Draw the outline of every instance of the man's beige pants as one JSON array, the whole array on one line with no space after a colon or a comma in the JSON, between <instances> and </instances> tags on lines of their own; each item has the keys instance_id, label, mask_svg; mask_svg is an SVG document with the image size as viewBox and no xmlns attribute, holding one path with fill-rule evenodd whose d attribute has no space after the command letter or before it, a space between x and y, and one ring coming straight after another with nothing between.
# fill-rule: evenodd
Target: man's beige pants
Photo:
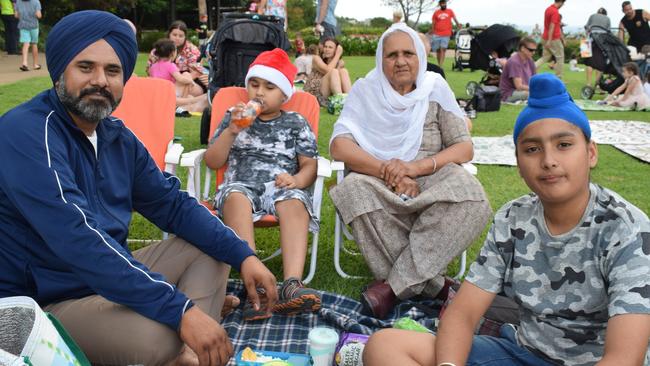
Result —
<instances>
[{"instance_id":1,"label":"man's beige pants","mask_svg":"<svg viewBox=\"0 0 650 366\"><path fill-rule=\"evenodd\" d=\"M542 53L542 57L535 62L536 69L539 69L545 62L550 62L554 55L556 62L554 66L555 75L562 79L564 60L564 45L561 39L551 40L549 43L549 47L543 47Z\"/></svg>"},{"instance_id":2,"label":"man's beige pants","mask_svg":"<svg viewBox=\"0 0 650 366\"><path fill-rule=\"evenodd\" d=\"M93 364L110 365L121 365L142 364L147 366L154 365L163 365L174 359L179 353L182 343L177 332L165 325L145 317L124 306L112 302L98 295L69 300L45 306L45 310L55 315L78 344ZM220 321L220 313L225 297L225 291L230 267L222 262L218 262L187 242L179 238L171 238L133 252L133 257L154 272L162 274L168 282L175 285L201 309L215 319Z\"/></svg>"}]
</instances>

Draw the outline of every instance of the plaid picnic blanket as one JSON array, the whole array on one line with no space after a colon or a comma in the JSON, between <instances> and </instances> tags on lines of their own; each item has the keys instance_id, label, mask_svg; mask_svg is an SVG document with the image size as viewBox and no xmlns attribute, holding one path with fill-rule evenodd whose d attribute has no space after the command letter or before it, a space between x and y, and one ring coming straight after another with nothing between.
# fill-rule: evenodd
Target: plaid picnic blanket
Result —
<instances>
[{"instance_id":1,"label":"plaid picnic blanket","mask_svg":"<svg viewBox=\"0 0 650 366\"><path fill-rule=\"evenodd\" d=\"M260 321L246 322L242 320L242 306L224 318L222 324L228 333L234 348L235 354L246 347L250 347L255 350L259 350L308 354L308 334L311 329L318 326L330 327L340 333L344 331L368 335L382 328L391 327L396 320L402 317L410 317L431 330L435 329L435 322L438 316L438 310L443 303L431 299L401 302L393 311L386 320L381 320L361 314L361 304L357 301L335 293L321 292L322 302L322 307L319 312L292 316L276 315L268 319ZM237 296L241 299L243 304L245 300L245 288L240 280L229 280L228 284L227 293ZM235 365L234 358L228 365Z\"/></svg>"}]
</instances>

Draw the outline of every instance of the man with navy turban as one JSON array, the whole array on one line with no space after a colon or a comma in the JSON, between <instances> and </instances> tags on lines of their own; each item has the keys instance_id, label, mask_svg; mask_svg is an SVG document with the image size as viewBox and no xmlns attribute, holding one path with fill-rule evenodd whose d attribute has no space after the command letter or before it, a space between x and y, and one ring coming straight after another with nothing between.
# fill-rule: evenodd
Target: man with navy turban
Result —
<instances>
[{"instance_id":1,"label":"man with navy turban","mask_svg":"<svg viewBox=\"0 0 650 366\"><path fill-rule=\"evenodd\" d=\"M93 363L109 365L140 364L155 365L173 362L207 365L226 365L233 352L226 331L217 322L224 300L229 265L238 269L249 293L249 300L260 307L256 286L266 289L269 310L277 298L274 277L239 237L180 188L179 180L160 171L142 144L120 120L109 116L120 102L124 85L132 74L137 56L137 47L133 31L122 19L106 12L82 11L65 16L51 29L46 44L47 64L54 87L0 116L0 155L3 161L0 171L0 297L28 296L59 318ZM163 230L177 236L131 253L127 245L128 229L133 211L137 211Z\"/></svg>"}]
</instances>

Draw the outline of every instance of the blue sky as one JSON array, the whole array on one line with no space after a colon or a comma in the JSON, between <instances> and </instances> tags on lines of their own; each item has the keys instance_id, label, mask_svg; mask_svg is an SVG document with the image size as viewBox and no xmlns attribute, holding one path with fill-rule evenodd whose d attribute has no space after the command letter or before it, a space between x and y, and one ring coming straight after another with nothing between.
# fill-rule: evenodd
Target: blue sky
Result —
<instances>
[{"instance_id":1,"label":"blue sky","mask_svg":"<svg viewBox=\"0 0 650 366\"><path fill-rule=\"evenodd\" d=\"M553 0L448 0L449 7L454 10L460 22L464 23L469 22L475 25L488 25L498 23L507 23L530 26L536 23L543 24L543 12L551 4ZM584 26L589 16L594 13L600 7L606 7L614 28L618 25L622 14L620 5L623 0L567 0L565 4L560 11L566 24L573 28ZM393 8L383 5L383 0L338 0L336 15L355 18L360 20L379 16L388 18L392 17ZM650 0L631 0L634 8L644 8L650 10ZM431 13L421 17L426 20L430 19Z\"/></svg>"}]
</instances>

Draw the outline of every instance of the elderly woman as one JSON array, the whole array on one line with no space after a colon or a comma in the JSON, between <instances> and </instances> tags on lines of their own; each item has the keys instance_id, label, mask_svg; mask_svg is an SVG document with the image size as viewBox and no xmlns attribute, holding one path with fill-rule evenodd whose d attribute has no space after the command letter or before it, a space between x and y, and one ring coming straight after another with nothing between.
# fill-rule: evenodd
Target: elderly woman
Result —
<instances>
[{"instance_id":1,"label":"elderly woman","mask_svg":"<svg viewBox=\"0 0 650 366\"><path fill-rule=\"evenodd\" d=\"M426 71L426 56L423 44L416 32L402 23L395 23L381 36L376 53L376 68L354 84L340 117L336 123L330 145L331 157L345 163L350 172L342 182L330 191L331 197L346 224L350 224L356 241L376 280L362 293L362 303L375 317L384 318L397 300L420 295L431 297L446 297L446 292L452 281L443 276L448 263L465 249L478 237L491 215L490 206L480 183L460 165L473 157L473 147L462 113L448 84L437 74Z\"/></svg>"}]
</instances>

